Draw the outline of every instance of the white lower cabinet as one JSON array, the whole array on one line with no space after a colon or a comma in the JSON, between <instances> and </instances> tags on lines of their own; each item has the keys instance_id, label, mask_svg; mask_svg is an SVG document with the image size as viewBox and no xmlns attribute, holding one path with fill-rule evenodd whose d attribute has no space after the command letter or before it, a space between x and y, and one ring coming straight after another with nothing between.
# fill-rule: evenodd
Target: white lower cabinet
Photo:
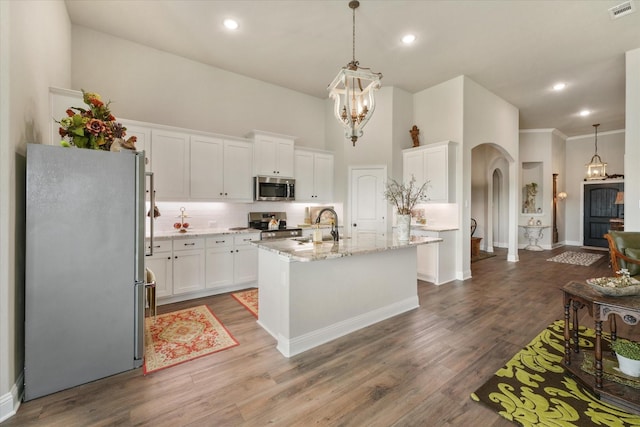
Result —
<instances>
[{"instance_id":1,"label":"white lower cabinet","mask_svg":"<svg viewBox=\"0 0 640 427\"><path fill-rule=\"evenodd\" d=\"M257 281L258 262L257 257L258 249L249 243L254 240L261 240L258 233L235 235L217 235L206 238L206 289L220 289Z\"/></svg>"},{"instance_id":2,"label":"white lower cabinet","mask_svg":"<svg viewBox=\"0 0 640 427\"><path fill-rule=\"evenodd\" d=\"M235 256L234 263L234 283L236 284L253 282L257 281L258 271L258 248L249 243L253 240L260 240L260 234L243 234L234 237Z\"/></svg>"},{"instance_id":3,"label":"white lower cabinet","mask_svg":"<svg viewBox=\"0 0 640 427\"><path fill-rule=\"evenodd\" d=\"M206 289L214 289L229 286L233 284L234 276L233 268L234 264L234 253L233 236L229 235L219 235L206 238Z\"/></svg>"},{"instance_id":4,"label":"white lower cabinet","mask_svg":"<svg viewBox=\"0 0 640 427\"><path fill-rule=\"evenodd\" d=\"M193 238L177 237L171 240L162 240L154 242L155 255L146 257L146 266L152 270L156 277L156 294L159 299L157 304L165 304L213 295L245 288L257 282L258 268L258 249L250 244L251 241L260 240L260 233L241 233L239 234L214 234Z\"/></svg>"},{"instance_id":5,"label":"white lower cabinet","mask_svg":"<svg viewBox=\"0 0 640 427\"><path fill-rule=\"evenodd\" d=\"M173 271L174 275L173 280L173 294L181 294L200 290L205 288L205 263L204 238L197 238L193 239L178 239L173 241Z\"/></svg>"},{"instance_id":6,"label":"white lower cabinet","mask_svg":"<svg viewBox=\"0 0 640 427\"><path fill-rule=\"evenodd\" d=\"M158 298L171 296L173 293L173 266L172 243L169 239L162 241L154 241L153 255L145 257L145 266L153 272L156 278L156 297ZM147 253L149 253L149 244L147 241Z\"/></svg>"},{"instance_id":7,"label":"white lower cabinet","mask_svg":"<svg viewBox=\"0 0 640 427\"><path fill-rule=\"evenodd\" d=\"M436 285L440 285L455 280L455 236L456 230L446 231L434 231L428 230L412 229L411 234L423 237L432 237L443 238L442 242L435 244L420 245L417 249L417 272L418 279L430 282Z\"/></svg>"}]
</instances>

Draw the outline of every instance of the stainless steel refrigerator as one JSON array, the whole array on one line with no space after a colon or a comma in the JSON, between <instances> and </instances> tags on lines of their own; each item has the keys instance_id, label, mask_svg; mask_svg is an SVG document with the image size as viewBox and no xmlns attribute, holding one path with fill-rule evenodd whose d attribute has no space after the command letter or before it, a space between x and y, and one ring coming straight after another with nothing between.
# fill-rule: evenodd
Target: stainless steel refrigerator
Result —
<instances>
[{"instance_id":1,"label":"stainless steel refrigerator","mask_svg":"<svg viewBox=\"0 0 640 427\"><path fill-rule=\"evenodd\" d=\"M144 266L145 212L145 171L143 154L130 151L110 152L34 144L27 144L26 210L25 337L25 401L125 371L139 367L143 364L144 342L145 271Z\"/></svg>"}]
</instances>

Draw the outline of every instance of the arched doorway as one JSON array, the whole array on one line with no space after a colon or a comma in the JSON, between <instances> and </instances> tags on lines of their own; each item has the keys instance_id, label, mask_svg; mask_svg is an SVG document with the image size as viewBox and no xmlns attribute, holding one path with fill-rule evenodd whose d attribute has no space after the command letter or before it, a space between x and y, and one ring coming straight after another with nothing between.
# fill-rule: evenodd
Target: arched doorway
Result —
<instances>
[{"instance_id":1,"label":"arched doorway","mask_svg":"<svg viewBox=\"0 0 640 427\"><path fill-rule=\"evenodd\" d=\"M471 213L478 223L478 230L475 235L484 239L481 245L482 250L491 253L496 248L509 248L510 234L517 232L517 225L511 223L509 214L510 208L510 168L513 161L507 153L501 147L491 143L485 143L472 148L472 198ZM509 252L516 251L516 248L512 248Z\"/></svg>"}]
</instances>

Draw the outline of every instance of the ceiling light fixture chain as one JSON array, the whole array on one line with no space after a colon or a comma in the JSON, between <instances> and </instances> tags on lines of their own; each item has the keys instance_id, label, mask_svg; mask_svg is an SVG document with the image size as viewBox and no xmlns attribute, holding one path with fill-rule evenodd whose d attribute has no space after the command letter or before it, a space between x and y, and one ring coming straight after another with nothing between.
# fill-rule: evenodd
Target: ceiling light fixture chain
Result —
<instances>
[{"instance_id":1,"label":"ceiling light fixture chain","mask_svg":"<svg viewBox=\"0 0 640 427\"><path fill-rule=\"evenodd\" d=\"M355 48L356 32L356 28L355 9L360 6L359 5L359 1L355 0L351 0L353 1L350 1L349 6L352 10L352 62L356 67L357 68L358 63L356 62L355 55Z\"/></svg>"},{"instance_id":2,"label":"ceiling light fixture chain","mask_svg":"<svg viewBox=\"0 0 640 427\"><path fill-rule=\"evenodd\" d=\"M355 11L360 5L359 0L351 0L348 7L352 9L352 61L342 68L328 88L330 97L334 99L335 105L334 113L337 119L345 127L345 137L351 140L354 146L358 138L363 134L362 129L370 119L375 108L374 91L380 88L380 80L383 74L371 72L369 68L360 67L355 55L356 24Z\"/></svg>"}]
</instances>

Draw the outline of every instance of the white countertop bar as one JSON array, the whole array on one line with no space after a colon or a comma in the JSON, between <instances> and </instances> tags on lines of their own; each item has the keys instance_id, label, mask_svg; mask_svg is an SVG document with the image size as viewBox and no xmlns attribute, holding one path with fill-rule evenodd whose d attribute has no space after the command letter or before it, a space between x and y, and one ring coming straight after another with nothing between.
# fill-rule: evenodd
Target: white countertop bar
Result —
<instances>
[{"instance_id":1,"label":"white countertop bar","mask_svg":"<svg viewBox=\"0 0 640 427\"><path fill-rule=\"evenodd\" d=\"M378 236L365 236L340 238L337 244L331 240L320 243L315 243L307 241L302 242L301 239L287 239L265 240L251 242L251 244L268 251L273 252L287 258L292 262L306 262L369 254L414 246L443 242L442 238L411 236L411 240L407 242L399 242L395 236Z\"/></svg>"}]
</instances>

